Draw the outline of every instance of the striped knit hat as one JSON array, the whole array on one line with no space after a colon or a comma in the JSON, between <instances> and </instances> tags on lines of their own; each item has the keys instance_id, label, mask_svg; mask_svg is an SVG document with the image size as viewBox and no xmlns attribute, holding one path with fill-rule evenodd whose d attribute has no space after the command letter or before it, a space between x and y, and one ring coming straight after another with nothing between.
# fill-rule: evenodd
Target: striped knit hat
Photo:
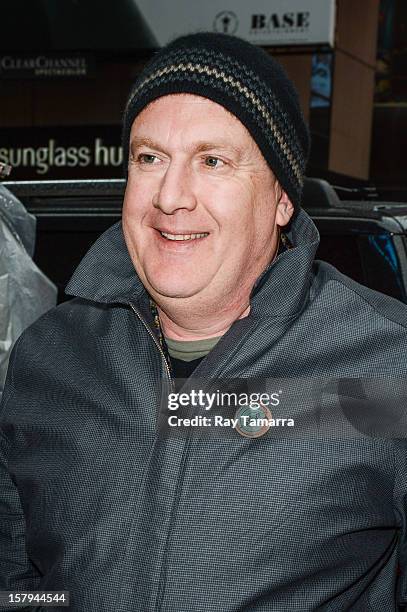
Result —
<instances>
[{"instance_id":1,"label":"striped knit hat","mask_svg":"<svg viewBox=\"0 0 407 612\"><path fill-rule=\"evenodd\" d=\"M125 171L127 177L130 132L135 117L152 101L167 94L188 93L205 97L221 105L238 118L246 127L257 144L265 159L296 208L300 206L303 180L309 149L309 134L299 104L297 92L279 63L263 50L239 38L230 35L207 32L189 35L178 38L159 51L145 67L139 76L131 93L125 110L122 137Z\"/></svg>"}]
</instances>

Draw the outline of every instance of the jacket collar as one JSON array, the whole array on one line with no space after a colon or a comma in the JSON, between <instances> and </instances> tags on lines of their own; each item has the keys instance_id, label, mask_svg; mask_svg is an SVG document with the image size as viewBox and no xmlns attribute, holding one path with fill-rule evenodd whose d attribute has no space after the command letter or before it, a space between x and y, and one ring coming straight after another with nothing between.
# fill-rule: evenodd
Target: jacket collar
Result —
<instances>
[{"instance_id":1,"label":"jacket collar","mask_svg":"<svg viewBox=\"0 0 407 612\"><path fill-rule=\"evenodd\" d=\"M282 253L267 267L257 280L251 294L251 315L255 317L291 318L304 307L307 299L312 272L312 265L319 242L319 234L312 220L304 210L300 210L291 224L290 230L286 232L294 247ZM86 254L76 269L65 290L66 294L102 303L135 303L141 300L145 302L147 294L132 264L124 239L121 222L119 221L102 234Z\"/></svg>"},{"instance_id":2,"label":"jacket collar","mask_svg":"<svg viewBox=\"0 0 407 612\"><path fill-rule=\"evenodd\" d=\"M265 313L272 318L290 318L294 316L304 308L306 304L312 277L312 268L315 256L319 243L319 233L314 223L307 213L301 209L291 224L289 229L286 233L293 247L279 254L277 258L267 267L257 280L253 288L250 299L252 316L263 317Z\"/></svg>"}]
</instances>

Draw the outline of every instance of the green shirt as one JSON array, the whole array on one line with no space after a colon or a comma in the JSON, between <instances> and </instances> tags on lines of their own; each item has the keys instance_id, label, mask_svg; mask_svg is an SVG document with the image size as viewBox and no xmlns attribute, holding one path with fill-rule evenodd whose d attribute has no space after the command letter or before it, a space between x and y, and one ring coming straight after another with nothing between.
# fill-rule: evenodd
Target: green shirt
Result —
<instances>
[{"instance_id":1,"label":"green shirt","mask_svg":"<svg viewBox=\"0 0 407 612\"><path fill-rule=\"evenodd\" d=\"M189 341L184 341L176 340L166 337L165 339L170 357L189 362L206 356L218 342L222 336L205 339Z\"/></svg>"}]
</instances>

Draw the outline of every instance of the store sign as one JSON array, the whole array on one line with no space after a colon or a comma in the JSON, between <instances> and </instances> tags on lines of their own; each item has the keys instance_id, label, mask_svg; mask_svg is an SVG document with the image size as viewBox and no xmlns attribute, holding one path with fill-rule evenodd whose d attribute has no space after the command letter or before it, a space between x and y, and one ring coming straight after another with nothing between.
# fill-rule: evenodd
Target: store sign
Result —
<instances>
[{"instance_id":1,"label":"store sign","mask_svg":"<svg viewBox=\"0 0 407 612\"><path fill-rule=\"evenodd\" d=\"M93 71L94 63L90 55L67 54L6 54L0 55L0 78L5 79L24 79L31 78L35 79L52 78L80 78L89 77Z\"/></svg>"},{"instance_id":2,"label":"store sign","mask_svg":"<svg viewBox=\"0 0 407 612\"><path fill-rule=\"evenodd\" d=\"M157 0L153 3L149 0L135 0L147 25L161 46L163 46L177 35L205 30L237 35L253 43L264 46L309 45L334 44L335 12L335 0L253 0L249 3L243 0L214 0L204 3L196 3L189 0Z\"/></svg>"},{"instance_id":3,"label":"store sign","mask_svg":"<svg viewBox=\"0 0 407 612\"><path fill-rule=\"evenodd\" d=\"M0 164L6 164L12 167L10 180L29 180L93 178L123 178L123 154L120 142L121 126L71 126L62 128L16 128L0 129Z\"/></svg>"}]
</instances>

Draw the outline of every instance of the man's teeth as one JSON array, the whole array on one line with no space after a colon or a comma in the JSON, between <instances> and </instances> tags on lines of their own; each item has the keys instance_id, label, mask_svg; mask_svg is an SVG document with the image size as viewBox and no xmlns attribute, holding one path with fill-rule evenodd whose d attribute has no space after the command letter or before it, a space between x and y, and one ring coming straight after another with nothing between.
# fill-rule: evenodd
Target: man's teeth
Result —
<instances>
[{"instance_id":1,"label":"man's teeth","mask_svg":"<svg viewBox=\"0 0 407 612\"><path fill-rule=\"evenodd\" d=\"M183 235L179 234L171 234L164 232L160 231L161 235L170 240L180 241L189 240L193 240L198 238L202 238L208 235L208 233L204 233L186 234Z\"/></svg>"}]
</instances>

